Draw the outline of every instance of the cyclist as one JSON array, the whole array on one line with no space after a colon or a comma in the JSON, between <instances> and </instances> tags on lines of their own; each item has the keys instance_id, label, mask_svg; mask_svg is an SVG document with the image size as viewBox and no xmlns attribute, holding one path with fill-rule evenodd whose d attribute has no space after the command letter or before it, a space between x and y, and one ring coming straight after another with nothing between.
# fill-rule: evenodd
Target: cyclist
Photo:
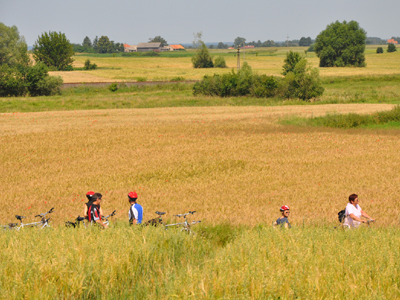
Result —
<instances>
[{"instance_id":1,"label":"cyclist","mask_svg":"<svg viewBox=\"0 0 400 300\"><path fill-rule=\"evenodd\" d=\"M362 220L361 217L362 216L366 218L370 219L370 221L374 221L367 213L363 211L359 205L359 201L358 196L357 194L351 194L349 197L349 202L346 207L345 212L345 219L343 225L344 227L351 228L355 228L357 227L362 223L368 222L366 220Z\"/></svg>"},{"instance_id":2,"label":"cyclist","mask_svg":"<svg viewBox=\"0 0 400 300\"><path fill-rule=\"evenodd\" d=\"M143 214L143 209L141 205L136 203L136 201L138 197L136 192L130 192L128 195L128 200L131 206L130 205L129 214L129 219L130 225L142 224Z\"/></svg>"},{"instance_id":3,"label":"cyclist","mask_svg":"<svg viewBox=\"0 0 400 300\"><path fill-rule=\"evenodd\" d=\"M86 197L88 198L88 202L86 203L85 204L84 208L84 212L83 216L87 219L88 219L88 211L90 206L93 199L92 198L95 193L92 191L90 191L86 193ZM103 212L100 206L99 207L100 215L103 216Z\"/></svg>"},{"instance_id":4,"label":"cyclist","mask_svg":"<svg viewBox=\"0 0 400 300\"><path fill-rule=\"evenodd\" d=\"M289 222L288 218L290 213L290 209L289 206L285 205L283 205L280 209L281 214L282 212L282 216L275 221L273 225L275 227L279 225L282 227L287 228L291 228L291 224Z\"/></svg>"},{"instance_id":5,"label":"cyclist","mask_svg":"<svg viewBox=\"0 0 400 300\"><path fill-rule=\"evenodd\" d=\"M92 197L92 201L88 202L90 203L88 210L88 218L89 222L95 222L104 228L107 228L108 226L102 222L101 218L100 211L99 207L102 199L102 195L99 193L94 193Z\"/></svg>"}]
</instances>

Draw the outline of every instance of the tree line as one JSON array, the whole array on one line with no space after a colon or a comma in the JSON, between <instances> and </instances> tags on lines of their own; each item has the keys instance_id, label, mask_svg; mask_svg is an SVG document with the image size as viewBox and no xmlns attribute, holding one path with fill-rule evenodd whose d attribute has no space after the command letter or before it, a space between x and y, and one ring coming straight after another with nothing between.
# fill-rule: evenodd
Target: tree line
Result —
<instances>
[{"instance_id":1,"label":"tree line","mask_svg":"<svg viewBox=\"0 0 400 300\"><path fill-rule=\"evenodd\" d=\"M124 48L123 43L115 43L114 41L110 41L109 37L107 36L101 36L99 39L97 35L93 40L93 43L91 40L87 35L83 40L82 44L72 44L74 52L83 53L83 52L88 53L113 53L124 52Z\"/></svg>"}]
</instances>

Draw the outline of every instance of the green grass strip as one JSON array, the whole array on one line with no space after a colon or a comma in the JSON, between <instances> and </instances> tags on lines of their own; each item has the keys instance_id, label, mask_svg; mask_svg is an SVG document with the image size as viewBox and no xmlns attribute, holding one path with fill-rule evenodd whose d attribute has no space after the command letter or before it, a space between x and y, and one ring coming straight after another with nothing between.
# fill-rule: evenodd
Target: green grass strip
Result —
<instances>
[{"instance_id":1,"label":"green grass strip","mask_svg":"<svg viewBox=\"0 0 400 300\"><path fill-rule=\"evenodd\" d=\"M322 117L300 118L296 117L282 121L282 123L290 125L313 126L337 128L345 129L366 127L373 128L377 128L400 127L400 105L396 105L392 110L379 112L373 114L367 115L362 115L354 113L346 114L328 114Z\"/></svg>"}]
</instances>

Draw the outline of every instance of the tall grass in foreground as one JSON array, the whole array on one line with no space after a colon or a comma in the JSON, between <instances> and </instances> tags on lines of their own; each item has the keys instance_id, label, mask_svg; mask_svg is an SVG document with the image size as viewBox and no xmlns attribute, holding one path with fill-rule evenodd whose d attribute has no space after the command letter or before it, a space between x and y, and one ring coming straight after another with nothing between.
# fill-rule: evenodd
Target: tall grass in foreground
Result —
<instances>
[{"instance_id":1,"label":"tall grass in foreground","mask_svg":"<svg viewBox=\"0 0 400 300\"><path fill-rule=\"evenodd\" d=\"M77 229L58 228L40 231L0 232L1 257L0 264L0 298L6 299L193 299L392 299L400 297L399 283L400 251L400 239L396 228L344 231L325 227L293 228L289 230L274 229L263 225L250 229L220 225L216 227L198 227L196 237L188 236L178 231L159 228L130 228L121 225L102 232L96 228ZM217 238L221 236L229 237L222 242Z\"/></svg>"},{"instance_id":2,"label":"tall grass in foreground","mask_svg":"<svg viewBox=\"0 0 400 300\"><path fill-rule=\"evenodd\" d=\"M342 128L347 129L351 128L375 126L378 125L382 125L390 123L394 126L399 126L400 122L400 105L395 105L392 110L388 111L377 112L373 114L366 115L362 115L354 113L346 114L328 114L324 116L307 118L294 118L284 121L284 123L301 125L322 126L336 128Z\"/></svg>"}]
</instances>

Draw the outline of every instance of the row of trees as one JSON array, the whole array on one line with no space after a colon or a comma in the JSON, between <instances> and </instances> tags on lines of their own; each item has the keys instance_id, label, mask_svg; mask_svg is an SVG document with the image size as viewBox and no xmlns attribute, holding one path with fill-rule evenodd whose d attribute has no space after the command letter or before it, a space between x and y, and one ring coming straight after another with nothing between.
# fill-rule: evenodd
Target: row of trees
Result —
<instances>
[{"instance_id":1,"label":"row of trees","mask_svg":"<svg viewBox=\"0 0 400 300\"><path fill-rule=\"evenodd\" d=\"M123 43L116 43L108 38L108 36L101 36L99 39L97 35L93 40L93 43L91 40L87 35L84 39L82 44L73 44L73 51L75 52L98 53L113 53L124 52L124 48Z\"/></svg>"}]
</instances>

